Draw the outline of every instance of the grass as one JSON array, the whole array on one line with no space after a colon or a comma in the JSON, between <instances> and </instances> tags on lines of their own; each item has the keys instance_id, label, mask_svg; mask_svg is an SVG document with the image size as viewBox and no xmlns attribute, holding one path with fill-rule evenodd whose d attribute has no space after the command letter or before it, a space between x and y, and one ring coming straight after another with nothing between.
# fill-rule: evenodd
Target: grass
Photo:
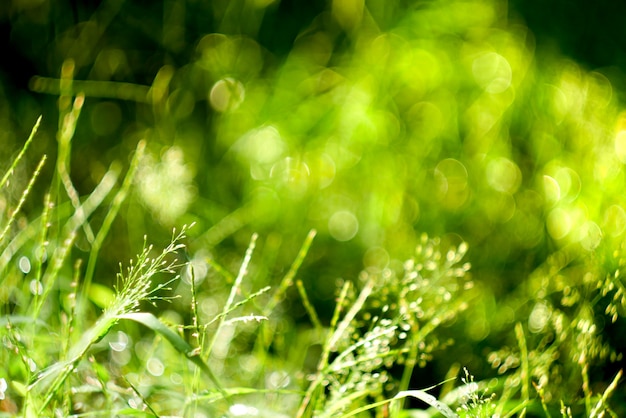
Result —
<instances>
[{"instance_id":1,"label":"grass","mask_svg":"<svg viewBox=\"0 0 626 418\"><path fill-rule=\"evenodd\" d=\"M3 288L1 405L3 413L25 416L99 416L103 415L162 416L261 416L332 417L370 416L385 417L420 416L469 417L554 415L544 374L547 363L562 360L550 353L574 335L581 351L573 368L581 372L584 410L587 417L614 415L608 403L622 376L620 370L602 392L595 393L590 389L588 355L591 323L578 322L578 328L541 332L551 341L527 337L528 330L519 322L514 329L519 350L510 353L512 372L508 376L478 383L465 368L461 387L435 396L426 389L412 387L414 373L453 340L442 340L439 330L463 316L471 300L470 264L466 262L467 244L446 248L439 239L423 235L413 256L397 270L363 271L356 281L344 281L339 288L330 324L323 325L302 281L296 279L317 234L311 230L278 287L251 288L245 284L252 274L258 235L253 235L236 277L212 259L211 264L230 284L230 291L212 318L200 313L201 295L191 262L178 261L185 252L185 240L193 225L174 231L169 244L159 251L145 241L141 253L117 274L116 285L104 296L90 293L95 261L114 218L126 198L144 146L140 142L124 181L112 198L111 205L93 241L84 274L80 259L72 259L71 248L90 214L97 210L113 188L117 174L105 178L85 200L56 208L46 194L41 215L21 231L12 227L45 162L43 157L10 214L5 220L3 252L11 251L14 262L4 262ZM307 334L295 329L276 329L285 313L279 310L290 290L296 290L313 326ZM184 296L171 291L180 288L181 271L188 275L191 300L186 312L189 322L169 317L163 307ZM305 360L315 366L303 374L302 355L282 347L292 358L275 355L286 335L299 340L297 347L322 349ZM24 234L36 243L30 251L39 250L32 280L22 280L30 271L21 264L29 243ZM10 176L34 138L38 123L3 179L5 190ZM561 404L561 417L569 416L581 406ZM106 301L105 308L94 318L92 301ZM609 278L602 287L604 295L616 291ZM416 409L408 399L416 399L430 409ZM578 317L584 313L584 299L576 302L581 308ZM503 360L497 355L490 360L498 366ZM240 373L231 370L237 366L246 368Z\"/></svg>"},{"instance_id":2,"label":"grass","mask_svg":"<svg viewBox=\"0 0 626 418\"><path fill-rule=\"evenodd\" d=\"M109 45L96 56L61 56L61 77L34 77L31 89L52 95L59 120L52 128L48 111L30 119L25 143L7 159L0 190L0 416L367 417L601 417L625 415L623 390L626 236L623 184L626 177L626 124L610 71L591 71L533 45L531 34L496 2L432 2L408 9L386 2L335 2L303 28L289 53L275 55L260 34L266 2L233 2L232 8L209 10L227 29L235 24L245 34L188 32L194 46L181 44L186 65L162 64L150 86L127 82L130 65L145 45L133 44L127 51L108 43L118 22L146 21L141 33L163 33L162 55L171 58L177 47L165 34L176 34L176 2L169 2L168 21L155 30L156 19L125 15L134 6L110 0L79 32L51 50L85 51L84 45ZM187 2L190 11L207 12L201 2Z\"/></svg>"}]
</instances>

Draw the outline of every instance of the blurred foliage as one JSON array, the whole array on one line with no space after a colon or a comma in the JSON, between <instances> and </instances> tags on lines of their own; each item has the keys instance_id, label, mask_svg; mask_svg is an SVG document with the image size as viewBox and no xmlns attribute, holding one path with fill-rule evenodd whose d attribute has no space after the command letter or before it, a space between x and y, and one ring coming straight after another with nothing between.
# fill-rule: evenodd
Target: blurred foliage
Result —
<instances>
[{"instance_id":1,"label":"blurred foliage","mask_svg":"<svg viewBox=\"0 0 626 418\"><path fill-rule=\"evenodd\" d=\"M72 141L71 177L80 196L90 193L113 164L128 165L140 139L147 140L146 156L139 164L135 191L108 238L94 280L111 284L117 262L127 259L128 248L139 248L145 234L167 241L171 227L196 221L188 256L195 267L204 314L217 313L216 300L230 289L211 260L234 272L253 231L262 237L252 286L277 283L306 233L314 227L319 233L302 270L304 284L326 323L329 319L338 278L355 279L362 269L369 274L402 270L402 261L412 257L423 232L442 237L442 247L468 244L475 286L466 293L468 309L444 330L458 342L445 353L480 376L520 367L513 325L521 320L527 333L536 381L551 388L554 399L570 399L583 378L563 358L600 365L592 377L601 386L614 375L603 369L609 360L622 362L623 304L623 240L626 233L626 198L623 192L626 157L626 116L622 112L617 68L591 71L538 42L519 15L497 0L439 1L334 0L305 2L270 0L164 0L141 4L120 0L90 1L7 0L0 10L0 30L7 37L0 74L1 161L8 161L40 113L44 123L33 146L39 153L57 154L55 117L69 97L83 92L86 100ZM578 38L565 28L549 32L554 16L535 4L547 21L528 14L544 35L557 35L567 53ZM422 380L427 383L441 381L451 364L444 356ZM286 323L306 322L305 310L286 301ZM607 45L601 64L622 63ZM185 296L174 307L183 312L190 301ZM77 251L87 252L88 243L79 236ZM604 33L618 44L624 34ZM587 18L587 7L580 6L578 20ZM190 286L183 280L180 293Z\"/></svg>"}]
</instances>

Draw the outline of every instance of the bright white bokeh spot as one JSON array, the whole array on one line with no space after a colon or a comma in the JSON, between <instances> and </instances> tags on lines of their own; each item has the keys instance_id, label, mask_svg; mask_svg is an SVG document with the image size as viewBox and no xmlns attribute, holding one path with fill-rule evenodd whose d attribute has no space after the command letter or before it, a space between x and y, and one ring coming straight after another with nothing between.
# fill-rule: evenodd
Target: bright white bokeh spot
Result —
<instances>
[{"instance_id":1,"label":"bright white bokeh spot","mask_svg":"<svg viewBox=\"0 0 626 418\"><path fill-rule=\"evenodd\" d=\"M269 388L277 389L284 388L288 386L290 382L290 377L288 373L284 371L274 371L268 375L267 379L267 383Z\"/></svg>"},{"instance_id":2,"label":"bright white bokeh spot","mask_svg":"<svg viewBox=\"0 0 626 418\"><path fill-rule=\"evenodd\" d=\"M163 364L158 358L152 357L147 361L146 367L149 373L152 375L156 377L163 375L164 371L165 368Z\"/></svg>"},{"instance_id":3,"label":"bright white bokeh spot","mask_svg":"<svg viewBox=\"0 0 626 418\"><path fill-rule=\"evenodd\" d=\"M30 281L29 286L30 292L34 295L42 295L43 293L43 288L42 283L38 280L34 279Z\"/></svg>"},{"instance_id":4,"label":"bright white bokeh spot","mask_svg":"<svg viewBox=\"0 0 626 418\"><path fill-rule=\"evenodd\" d=\"M31 265L30 260L25 256L23 256L19 258L18 262L18 266L21 272L25 274L28 274L31 270Z\"/></svg>"},{"instance_id":5,"label":"bright white bokeh spot","mask_svg":"<svg viewBox=\"0 0 626 418\"><path fill-rule=\"evenodd\" d=\"M490 52L482 55L475 59L472 66L472 70L474 78L479 85L488 93L495 94L503 92L510 87L512 80L512 72L511 67L507 60L502 56L494 52Z\"/></svg>"},{"instance_id":6,"label":"bright white bokeh spot","mask_svg":"<svg viewBox=\"0 0 626 418\"><path fill-rule=\"evenodd\" d=\"M245 89L242 83L230 77L227 77L216 82L211 89L209 96L209 101L214 110L220 112L224 112L238 108L244 100L245 96Z\"/></svg>"},{"instance_id":7,"label":"bright white bokeh spot","mask_svg":"<svg viewBox=\"0 0 626 418\"><path fill-rule=\"evenodd\" d=\"M113 351L120 352L124 351L127 348L129 341L128 335L121 331L116 332L117 340L115 341L110 341L109 344L110 347Z\"/></svg>"},{"instance_id":8,"label":"bright white bokeh spot","mask_svg":"<svg viewBox=\"0 0 626 418\"><path fill-rule=\"evenodd\" d=\"M207 275L209 266L206 260L208 254L203 251L199 251L199 252L195 254L192 260L190 260L184 271L184 274L182 275L182 279L186 284L191 285L192 283L192 274L193 276L193 280L196 286L200 285L203 282Z\"/></svg>"},{"instance_id":9,"label":"bright white bokeh spot","mask_svg":"<svg viewBox=\"0 0 626 418\"><path fill-rule=\"evenodd\" d=\"M533 333L538 333L542 332L547 324L550 317L551 313L549 308L545 302L537 302L534 307L529 317L529 331Z\"/></svg>"},{"instance_id":10,"label":"bright white bokeh spot","mask_svg":"<svg viewBox=\"0 0 626 418\"><path fill-rule=\"evenodd\" d=\"M6 381L5 378L0 378L0 400L1 400L5 399L5 391L7 390L8 386Z\"/></svg>"},{"instance_id":11,"label":"bright white bokeh spot","mask_svg":"<svg viewBox=\"0 0 626 418\"><path fill-rule=\"evenodd\" d=\"M356 217L352 212L346 210L342 210L334 213L330 218L328 222L328 227L330 235L335 239L339 241L349 241L356 235L359 229L359 223Z\"/></svg>"},{"instance_id":12,"label":"bright white bokeh spot","mask_svg":"<svg viewBox=\"0 0 626 418\"><path fill-rule=\"evenodd\" d=\"M177 373L171 373L170 376L170 381L175 385L182 385L184 381L183 376Z\"/></svg>"},{"instance_id":13,"label":"bright white bokeh spot","mask_svg":"<svg viewBox=\"0 0 626 418\"><path fill-rule=\"evenodd\" d=\"M233 416L238 417L251 417L258 416L259 412L257 408L243 404L238 403L231 405L229 409L229 413Z\"/></svg>"},{"instance_id":14,"label":"bright white bokeh spot","mask_svg":"<svg viewBox=\"0 0 626 418\"><path fill-rule=\"evenodd\" d=\"M267 125L249 131L238 140L233 147L233 149L251 163L266 164L272 163L282 156L287 148L277 128L271 125Z\"/></svg>"},{"instance_id":15,"label":"bright white bokeh spot","mask_svg":"<svg viewBox=\"0 0 626 418\"><path fill-rule=\"evenodd\" d=\"M295 158L288 157L276 162L272 167L270 171L270 178L277 182L281 187L285 187L292 193L291 196L299 196L305 192L308 188L309 178L311 173L310 169L306 163Z\"/></svg>"}]
</instances>

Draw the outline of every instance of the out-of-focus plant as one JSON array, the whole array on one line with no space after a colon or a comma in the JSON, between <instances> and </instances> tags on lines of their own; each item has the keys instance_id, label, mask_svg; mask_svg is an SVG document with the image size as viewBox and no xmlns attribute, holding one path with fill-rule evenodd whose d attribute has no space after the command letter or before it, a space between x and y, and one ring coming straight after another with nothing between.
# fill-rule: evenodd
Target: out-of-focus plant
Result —
<instances>
[{"instance_id":1,"label":"out-of-focus plant","mask_svg":"<svg viewBox=\"0 0 626 418\"><path fill-rule=\"evenodd\" d=\"M171 314L177 324L193 301L199 319L211 321L230 294L239 257L253 231L267 238L260 250L263 261L240 289L254 304L259 291L281 276L302 236L314 227L319 245L311 248L298 291L285 290L273 313L282 319L256 336L252 325L212 351L226 365L228 349L247 354L253 343L256 355L246 354L241 361L250 367L223 368L234 381L252 376L270 346L278 352L296 341L315 351L320 339L295 332L310 321L316 332L331 320L336 278L355 278L359 271L385 281L394 309L388 311L422 332L430 327L412 319L410 299L421 300L421 290L404 281L407 260L421 243L421 232L440 237L443 247L468 242L475 285L458 298L429 294L418 306L427 322L442 303L455 315L446 327L437 326L437 343L456 337L444 356L430 358L429 333L419 348L408 339L412 361L434 361L427 384L442 380L453 359L479 376L493 373L501 390L498 411L515 401L522 409L544 404L549 411L561 401L588 414L599 413L593 403L618 381L624 330L623 242L626 231L626 203L623 196L626 155L626 130L611 70L591 71L536 43L525 24L501 1L445 1L392 3L384 0L317 1L292 10L290 1L154 2L145 7L114 0L103 1L99 7L76 4L72 11L45 1L10 0L4 19L10 22L13 42L30 45L23 54L40 72L28 84L35 93L52 93L51 100L20 97L19 106L2 106L0 117L12 129L1 134L14 143L27 118L14 117L59 109L58 127L41 126L42 144L58 155L52 198L41 215L44 223L58 213L47 207L56 203L63 215L75 211L63 232L43 229L38 238L60 270L71 249L90 252L85 295L98 304L110 294L98 282L110 275L126 248L140 245L145 234L163 236L163 226L196 221L188 255L194 273L184 273ZM106 166L131 154L146 145L148 157L134 160L136 192L129 194L130 179L111 202L111 216L96 211L114 185L120 165ZM346 345L355 357L369 337L360 335ZM277 386L286 368L278 364L268 375ZM30 279L37 295L42 277ZM291 299L307 294L305 307ZM97 236L100 217L105 218L103 233ZM404 390L410 374L400 377ZM339 388L352 378L341 376Z\"/></svg>"}]
</instances>

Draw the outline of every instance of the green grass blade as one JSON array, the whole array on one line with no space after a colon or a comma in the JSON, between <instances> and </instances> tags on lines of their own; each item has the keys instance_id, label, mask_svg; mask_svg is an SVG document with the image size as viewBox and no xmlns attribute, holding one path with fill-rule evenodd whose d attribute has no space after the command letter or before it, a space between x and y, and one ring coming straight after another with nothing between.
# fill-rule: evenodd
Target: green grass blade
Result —
<instances>
[{"instance_id":1,"label":"green grass blade","mask_svg":"<svg viewBox=\"0 0 626 418\"><path fill-rule=\"evenodd\" d=\"M216 376L202 359L197 350L188 343L181 337L173 331L151 313L140 312L122 314L117 316L118 319L128 319L139 323L149 328L158 333L168 340L177 351L184 355L204 372L207 376L226 399L228 395Z\"/></svg>"},{"instance_id":2,"label":"green grass blade","mask_svg":"<svg viewBox=\"0 0 626 418\"><path fill-rule=\"evenodd\" d=\"M314 307L309 298L303 283L301 280L297 280L296 285L304 306L306 310L313 325L318 332L321 332L322 328L321 322Z\"/></svg>"},{"instance_id":3,"label":"green grass blade","mask_svg":"<svg viewBox=\"0 0 626 418\"><path fill-rule=\"evenodd\" d=\"M270 286L267 286L252 294L245 299L238 302L232 305L228 310L224 310L216 316L209 322L202 327L206 329L216 321L223 319L230 313L249 302L253 300L257 297L263 294L268 292L271 288Z\"/></svg>"},{"instance_id":4,"label":"green grass blade","mask_svg":"<svg viewBox=\"0 0 626 418\"><path fill-rule=\"evenodd\" d=\"M264 311L264 315L268 316L283 298L288 288L292 286L293 280L304 260L316 235L316 230L312 228L309 232L289 270L282 280L271 301L267 305Z\"/></svg>"},{"instance_id":5,"label":"green grass blade","mask_svg":"<svg viewBox=\"0 0 626 418\"><path fill-rule=\"evenodd\" d=\"M136 151L120 190L116 194L104 220L92 244L90 252L86 271L81 293L80 301L84 302L94 275L95 267L100 250L105 239L108 234L113 222L120 210L122 203L126 200L136 172L139 162L143 156L145 145L145 141L140 141L137 146Z\"/></svg>"},{"instance_id":6,"label":"green grass blade","mask_svg":"<svg viewBox=\"0 0 626 418\"><path fill-rule=\"evenodd\" d=\"M35 263L34 270L34 278L40 286L43 272L43 268L46 257L47 238L50 226L49 222L50 210L52 207L50 199L51 198L50 193L46 193L44 200L44 204L41 216L39 222L40 227L39 236L37 242L38 248L34 258ZM39 302L38 300L40 296L39 292L35 292L33 303L34 306L37 306Z\"/></svg>"},{"instance_id":7,"label":"green grass blade","mask_svg":"<svg viewBox=\"0 0 626 418\"><path fill-rule=\"evenodd\" d=\"M39 162L39 163L32 176L27 186L24 190L20 199L16 207L12 212L4 228L0 234L0 243L3 241L11 226L15 220L17 215L20 211L22 207L25 202L27 197L30 192L44 165L47 158L46 155L43 155Z\"/></svg>"},{"instance_id":8,"label":"green grass blade","mask_svg":"<svg viewBox=\"0 0 626 418\"><path fill-rule=\"evenodd\" d=\"M397 400L404 399L408 397L414 397L424 402L437 410L442 415L446 418L459 418L459 415L454 412L450 407L425 391L423 390L408 390L406 391L402 391L392 398L387 399L369 404L355 409L347 413L339 416L342 418L348 418L392 402Z\"/></svg>"},{"instance_id":9,"label":"green grass blade","mask_svg":"<svg viewBox=\"0 0 626 418\"><path fill-rule=\"evenodd\" d=\"M527 407L531 404L531 400L526 400L515 404L517 403L512 403L513 406L509 409L505 415L502 415L502 418L510 418L514 416L520 417L519 416L521 415L516 415L520 411L525 411ZM550 418L550 414L546 414L546 418ZM493 416L497 416L499 415L495 415Z\"/></svg>"},{"instance_id":10,"label":"green grass blade","mask_svg":"<svg viewBox=\"0 0 626 418\"><path fill-rule=\"evenodd\" d=\"M67 93L71 95L78 92L83 92L87 97L110 98L131 101L139 103L150 103L148 95L150 88L149 86L142 85L124 82L104 81L93 81L73 80L71 88ZM36 92L55 95L59 95L62 92L59 86L61 80L54 78L35 76L30 83L30 89Z\"/></svg>"},{"instance_id":11,"label":"green grass blade","mask_svg":"<svg viewBox=\"0 0 626 418\"><path fill-rule=\"evenodd\" d=\"M98 185L94 190L78 209L75 210L74 214L66 223L64 227L65 237L60 246L56 248L51 258L51 264L46 271L41 281L44 287L43 293L33 311L33 316L37 318L45 302L53 288L59 272L63 264L70 253L70 249L76 237L76 232L82 223L82 220L87 218L100 206L104 199L110 192L117 180L117 173L109 171L104 176Z\"/></svg>"},{"instance_id":12,"label":"green grass blade","mask_svg":"<svg viewBox=\"0 0 626 418\"><path fill-rule=\"evenodd\" d=\"M72 182L70 175L70 167L71 141L74 135L77 123L85 100L83 94L79 94L75 99L72 107L61 119L61 128L57 133L58 149L56 168L59 178L71 202L75 209L75 214L83 228L86 237L89 243L93 243L94 235L90 225L86 222L87 216L81 211L83 210L78 193ZM71 82L71 78L67 81Z\"/></svg>"},{"instance_id":13,"label":"green grass blade","mask_svg":"<svg viewBox=\"0 0 626 418\"><path fill-rule=\"evenodd\" d=\"M409 397L413 397L418 399L426 403L438 411L447 418L459 418L459 415L457 414L448 406L445 403L441 402L435 397L422 390L409 390L399 392L393 399L397 399Z\"/></svg>"},{"instance_id":14,"label":"green grass blade","mask_svg":"<svg viewBox=\"0 0 626 418\"><path fill-rule=\"evenodd\" d=\"M158 413L156 412L147 400L143 395L126 377L127 376L123 376L123 377L126 382L131 388L137 396L141 399L144 404L152 414L155 417L159 417Z\"/></svg>"},{"instance_id":15,"label":"green grass blade","mask_svg":"<svg viewBox=\"0 0 626 418\"><path fill-rule=\"evenodd\" d=\"M58 391L60 387L75 368L78 363L85 355L91 346L101 340L117 322L117 318L112 315L110 311L106 311L92 327L85 332L77 343L72 346L67 356L67 360L57 362L37 375L35 381L29 385L29 393L33 394L38 393L45 393L43 402L38 409L40 416Z\"/></svg>"},{"instance_id":16,"label":"green grass blade","mask_svg":"<svg viewBox=\"0 0 626 418\"><path fill-rule=\"evenodd\" d=\"M364 287L354 303L350 308L341 322L337 324L344 303L350 288L350 282L346 282L342 289L331 322L331 329L334 329L333 333L326 341L322 355L317 367L317 375L314 381L310 384L298 410L297 417L303 417L316 391L322 383L325 374L324 371L328 365L328 360L330 353L346 331L352 321L360 311L371 292L374 287L374 280L369 280Z\"/></svg>"},{"instance_id":17,"label":"green grass blade","mask_svg":"<svg viewBox=\"0 0 626 418\"><path fill-rule=\"evenodd\" d=\"M360 293L357 299L341 322L336 328L328 345L331 350L335 348L335 346L344 334L352 321L360 311L373 289L374 285L374 280L370 279L366 284Z\"/></svg>"},{"instance_id":18,"label":"green grass blade","mask_svg":"<svg viewBox=\"0 0 626 418\"><path fill-rule=\"evenodd\" d=\"M259 394L276 394L302 396L303 395L302 391L289 389L259 389L247 387L235 387L226 389L227 396L231 397L234 396L239 396ZM189 403L201 402L204 404L212 403L223 399L223 394L211 393L210 394L200 395L195 395L186 402Z\"/></svg>"},{"instance_id":19,"label":"green grass blade","mask_svg":"<svg viewBox=\"0 0 626 418\"><path fill-rule=\"evenodd\" d=\"M222 312L229 312L233 304L235 297L240 291L241 284L244 277L247 273L248 266L255 248L256 242L258 236L256 233L252 235L250 243L243 260L238 274L232 287L228 298ZM225 321L226 315L222 315L218 323L217 328L209 344L202 353L202 357L208 359L216 340Z\"/></svg>"},{"instance_id":20,"label":"green grass blade","mask_svg":"<svg viewBox=\"0 0 626 418\"><path fill-rule=\"evenodd\" d=\"M522 324L518 322L515 327L515 332L518 342L520 350L521 372L520 370L521 390L522 401L525 402L529 401L530 397L529 393L530 381L528 351L527 345L523 329ZM525 410L523 410L519 417L525 416Z\"/></svg>"},{"instance_id":21,"label":"green grass blade","mask_svg":"<svg viewBox=\"0 0 626 418\"><path fill-rule=\"evenodd\" d=\"M600 417L602 415L601 410L606 403L608 399L616 389L619 382L623 374L623 370L620 370L616 375L610 384L607 388L603 393L601 397L596 404L590 414L590 418Z\"/></svg>"},{"instance_id":22,"label":"green grass blade","mask_svg":"<svg viewBox=\"0 0 626 418\"><path fill-rule=\"evenodd\" d=\"M11 166L4 175L0 181L0 189L5 186L9 178L13 173L18 163L20 162L38 130L43 116L40 115L37 120L31 131L31 133L16 158L12 162Z\"/></svg>"}]
</instances>

